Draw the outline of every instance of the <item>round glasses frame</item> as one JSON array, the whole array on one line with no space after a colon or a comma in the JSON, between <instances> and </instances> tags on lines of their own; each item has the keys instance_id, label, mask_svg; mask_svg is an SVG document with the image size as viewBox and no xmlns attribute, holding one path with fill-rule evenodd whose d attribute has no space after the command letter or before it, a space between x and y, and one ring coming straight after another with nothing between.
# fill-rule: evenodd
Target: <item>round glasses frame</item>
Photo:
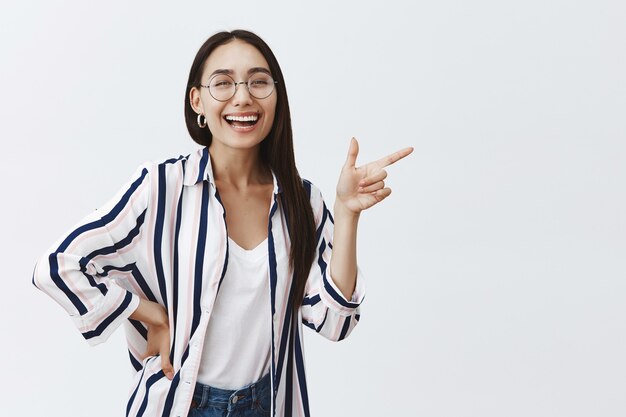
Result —
<instances>
[{"instance_id":1,"label":"round glasses frame","mask_svg":"<svg viewBox=\"0 0 626 417\"><path fill-rule=\"evenodd\" d=\"M226 74L215 74L209 81L209 85L204 85L200 84L200 86L208 89L211 96L216 100L221 102L225 102L233 98L237 91L238 86L242 84L246 85L249 95L257 99L262 99L266 98L270 96L274 90L274 86L279 83L268 75L269 79L272 80L272 87L268 94L262 97L259 97L253 94L250 88L250 81L252 77L246 81L236 82L233 78ZM218 76L225 76L231 79L234 87L233 92L231 96L225 99L219 99L214 96L211 87L211 81Z\"/></svg>"}]
</instances>

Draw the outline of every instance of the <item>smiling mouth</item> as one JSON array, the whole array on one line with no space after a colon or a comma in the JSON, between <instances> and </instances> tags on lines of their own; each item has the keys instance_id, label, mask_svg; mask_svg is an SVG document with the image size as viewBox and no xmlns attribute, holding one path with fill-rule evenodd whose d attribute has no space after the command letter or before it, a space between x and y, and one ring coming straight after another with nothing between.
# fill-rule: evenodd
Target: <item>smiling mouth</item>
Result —
<instances>
[{"instance_id":1,"label":"smiling mouth","mask_svg":"<svg viewBox=\"0 0 626 417\"><path fill-rule=\"evenodd\" d=\"M250 127L256 125L259 119L258 113L253 115L240 116L228 115L224 116L224 120L230 125L234 127Z\"/></svg>"}]
</instances>

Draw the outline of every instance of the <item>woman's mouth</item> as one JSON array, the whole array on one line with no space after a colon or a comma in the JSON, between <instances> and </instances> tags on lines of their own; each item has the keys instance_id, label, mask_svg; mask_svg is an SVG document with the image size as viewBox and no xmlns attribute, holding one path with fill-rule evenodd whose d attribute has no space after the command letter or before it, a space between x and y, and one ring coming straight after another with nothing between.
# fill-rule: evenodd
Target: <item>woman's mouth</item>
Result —
<instances>
[{"instance_id":1,"label":"woman's mouth","mask_svg":"<svg viewBox=\"0 0 626 417\"><path fill-rule=\"evenodd\" d=\"M224 116L224 120L232 127L236 130L241 131L247 131L252 130L259 120L259 116L258 112L253 114L243 115L244 116L236 115L228 115Z\"/></svg>"}]
</instances>

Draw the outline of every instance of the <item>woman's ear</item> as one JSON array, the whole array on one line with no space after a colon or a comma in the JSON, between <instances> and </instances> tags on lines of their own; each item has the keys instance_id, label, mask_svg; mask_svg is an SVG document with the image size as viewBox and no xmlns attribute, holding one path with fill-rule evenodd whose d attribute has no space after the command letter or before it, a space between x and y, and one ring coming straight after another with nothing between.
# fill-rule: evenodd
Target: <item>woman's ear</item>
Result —
<instances>
[{"instance_id":1,"label":"woman's ear","mask_svg":"<svg viewBox=\"0 0 626 417\"><path fill-rule=\"evenodd\" d=\"M201 102L200 90L196 87L195 86L190 89L189 96L190 104L193 110L198 114L205 114L203 107L202 100Z\"/></svg>"}]
</instances>

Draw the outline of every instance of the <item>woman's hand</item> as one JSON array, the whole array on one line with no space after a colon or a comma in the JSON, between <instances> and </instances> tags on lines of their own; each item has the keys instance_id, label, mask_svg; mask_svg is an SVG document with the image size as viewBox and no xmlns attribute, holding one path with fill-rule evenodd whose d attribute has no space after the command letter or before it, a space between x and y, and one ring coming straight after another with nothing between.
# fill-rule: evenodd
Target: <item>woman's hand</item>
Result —
<instances>
[{"instance_id":1,"label":"woman's hand","mask_svg":"<svg viewBox=\"0 0 626 417\"><path fill-rule=\"evenodd\" d=\"M385 187L384 180L387 176L387 172L383 168L396 162L413 152L413 147L407 147L380 159L358 167L355 166L356 160L358 153L358 143L355 138L352 138L349 149L347 159L342 169L336 189L337 194L335 206L341 205L341 207L354 214L358 214L363 210L367 209L386 198L391 194L391 188Z\"/></svg>"},{"instance_id":2,"label":"woman's hand","mask_svg":"<svg viewBox=\"0 0 626 417\"><path fill-rule=\"evenodd\" d=\"M162 370L168 379L172 380L174 376L174 371L169 359L170 351L169 319L166 311L163 306L157 303L143 299L141 299L138 307L129 318L140 321L146 324L148 328L147 343L147 349L141 358L142 360L150 356L160 355L161 359Z\"/></svg>"}]
</instances>

